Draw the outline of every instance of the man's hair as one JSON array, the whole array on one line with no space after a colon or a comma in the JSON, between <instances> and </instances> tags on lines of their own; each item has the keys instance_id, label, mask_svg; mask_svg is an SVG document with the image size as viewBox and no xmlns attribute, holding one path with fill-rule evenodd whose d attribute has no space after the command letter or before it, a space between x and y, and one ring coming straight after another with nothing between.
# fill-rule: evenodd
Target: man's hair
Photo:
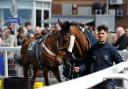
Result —
<instances>
[{"instance_id":1,"label":"man's hair","mask_svg":"<svg viewBox=\"0 0 128 89\"><path fill-rule=\"evenodd\" d=\"M108 27L104 25L101 25L97 27L97 30L100 31L104 30L104 31L108 33Z\"/></svg>"},{"instance_id":2,"label":"man's hair","mask_svg":"<svg viewBox=\"0 0 128 89\"><path fill-rule=\"evenodd\" d=\"M29 22L25 22L25 26L31 25L31 23Z\"/></svg>"}]
</instances>

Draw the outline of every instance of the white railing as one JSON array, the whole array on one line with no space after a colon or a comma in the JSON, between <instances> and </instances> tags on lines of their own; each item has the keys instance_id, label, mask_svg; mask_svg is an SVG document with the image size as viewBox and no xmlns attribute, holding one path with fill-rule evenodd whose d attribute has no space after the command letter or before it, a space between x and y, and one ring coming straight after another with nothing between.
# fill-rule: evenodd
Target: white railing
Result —
<instances>
[{"instance_id":1,"label":"white railing","mask_svg":"<svg viewBox=\"0 0 128 89\"><path fill-rule=\"evenodd\" d=\"M89 75L75 79L68 81L53 85L49 86L46 86L42 88L38 88L41 89L87 89L98 84L99 83L103 82L105 79L111 79L111 78L115 79L119 79L119 78L128 80L128 75L120 73L118 72L121 72L127 69L128 69L128 60L127 62L123 62L108 68L100 71L98 72L93 73Z\"/></svg>"},{"instance_id":2,"label":"white railing","mask_svg":"<svg viewBox=\"0 0 128 89\"><path fill-rule=\"evenodd\" d=\"M8 77L8 61L7 52L14 51L20 51L21 47L22 46L19 46L15 47L0 47L0 52L4 52L4 63L5 71L5 75L3 76Z\"/></svg>"},{"instance_id":3,"label":"white railing","mask_svg":"<svg viewBox=\"0 0 128 89\"><path fill-rule=\"evenodd\" d=\"M124 72L128 74L128 65L128 61L126 61L128 58L128 51L119 51L119 52L123 58L126 62L123 62L118 64L106 69L102 70L98 72L93 73L89 75L75 79L61 83L53 85L48 87L44 87L43 89L86 89L96 85L99 83L103 82L105 79L112 78L116 79L120 78L123 79L128 80L128 75L122 73L118 73L126 70L127 72ZM5 77L8 77L8 67L7 52L10 51L20 51L21 47L0 47L0 52L4 52L4 56L5 72ZM127 88L125 89L128 89L128 85Z\"/></svg>"}]
</instances>

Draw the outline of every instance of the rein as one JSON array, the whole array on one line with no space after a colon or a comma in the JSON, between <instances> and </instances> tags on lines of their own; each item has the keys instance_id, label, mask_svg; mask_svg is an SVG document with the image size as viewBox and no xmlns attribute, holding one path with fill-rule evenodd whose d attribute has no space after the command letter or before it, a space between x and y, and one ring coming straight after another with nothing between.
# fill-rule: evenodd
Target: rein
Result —
<instances>
[{"instance_id":1,"label":"rein","mask_svg":"<svg viewBox=\"0 0 128 89\"><path fill-rule=\"evenodd\" d=\"M61 58L62 59L61 57L56 54L58 53L55 53L52 51L44 44L48 36L47 36L43 42L41 44L41 49L45 49L43 50L45 55L46 56L50 59L52 60L56 58L59 62L60 65L62 62ZM59 43L59 39L57 39L56 44L55 48L56 46L55 50L56 49L57 52L62 51L67 51L67 49L69 46L70 40L68 40L68 42L63 46L65 47L60 47ZM59 35L59 34L58 33L58 35ZM58 38L59 38L59 37L58 36Z\"/></svg>"},{"instance_id":2,"label":"rein","mask_svg":"<svg viewBox=\"0 0 128 89\"><path fill-rule=\"evenodd\" d=\"M43 49L45 49L48 54L52 56L53 56L57 55L54 53L46 47L44 43L42 41L42 45L41 45Z\"/></svg>"},{"instance_id":3,"label":"rein","mask_svg":"<svg viewBox=\"0 0 128 89\"><path fill-rule=\"evenodd\" d=\"M55 53L48 49L46 45L44 44L45 42L45 40L44 40L41 45L42 49L46 49L45 50L50 56L54 56L55 58L56 54ZM59 43L57 39L56 45L57 49L56 47L57 51L60 51L66 49L66 47L59 48ZM66 45L68 45L69 42L68 41ZM58 33L58 35L59 35L59 34ZM47 37L48 37L48 36L47 35ZM46 39L47 39L47 38L46 37Z\"/></svg>"},{"instance_id":4,"label":"rein","mask_svg":"<svg viewBox=\"0 0 128 89\"><path fill-rule=\"evenodd\" d=\"M62 51L60 50L66 51L67 49L68 48L64 47L59 48L59 44L58 39L56 45L57 43L57 51ZM66 44L67 47L69 44L69 40Z\"/></svg>"},{"instance_id":5,"label":"rein","mask_svg":"<svg viewBox=\"0 0 128 89\"><path fill-rule=\"evenodd\" d=\"M79 73L74 72L72 69L76 66L75 63L71 63L69 62L71 61L67 60L64 62L71 67L69 68L70 72L69 74L71 74L72 72L71 79L73 79L75 74L77 74L77 77L81 76L79 74Z\"/></svg>"}]
</instances>

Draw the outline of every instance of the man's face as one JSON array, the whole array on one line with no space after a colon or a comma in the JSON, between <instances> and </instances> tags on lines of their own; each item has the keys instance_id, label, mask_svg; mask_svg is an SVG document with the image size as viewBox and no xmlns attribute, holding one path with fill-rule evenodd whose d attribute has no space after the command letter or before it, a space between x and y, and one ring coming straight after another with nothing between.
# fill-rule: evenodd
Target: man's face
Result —
<instances>
[{"instance_id":1,"label":"man's face","mask_svg":"<svg viewBox=\"0 0 128 89\"><path fill-rule=\"evenodd\" d=\"M99 31L98 34L98 40L101 42L106 42L108 35L108 33L103 30L101 31Z\"/></svg>"},{"instance_id":2,"label":"man's face","mask_svg":"<svg viewBox=\"0 0 128 89\"><path fill-rule=\"evenodd\" d=\"M28 30L31 30L32 28L31 24L30 26L29 24L27 27Z\"/></svg>"}]
</instances>

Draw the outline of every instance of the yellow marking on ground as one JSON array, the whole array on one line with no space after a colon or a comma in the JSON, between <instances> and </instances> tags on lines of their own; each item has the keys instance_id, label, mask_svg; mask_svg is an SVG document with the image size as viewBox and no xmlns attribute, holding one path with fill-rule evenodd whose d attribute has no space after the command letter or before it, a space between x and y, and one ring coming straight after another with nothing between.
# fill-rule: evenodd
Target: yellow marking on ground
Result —
<instances>
[{"instance_id":1,"label":"yellow marking on ground","mask_svg":"<svg viewBox=\"0 0 128 89\"><path fill-rule=\"evenodd\" d=\"M4 89L2 87L2 80L0 80L0 89Z\"/></svg>"},{"instance_id":2,"label":"yellow marking on ground","mask_svg":"<svg viewBox=\"0 0 128 89\"><path fill-rule=\"evenodd\" d=\"M35 82L34 85L34 89L36 89L44 87L44 83L42 82Z\"/></svg>"}]
</instances>

